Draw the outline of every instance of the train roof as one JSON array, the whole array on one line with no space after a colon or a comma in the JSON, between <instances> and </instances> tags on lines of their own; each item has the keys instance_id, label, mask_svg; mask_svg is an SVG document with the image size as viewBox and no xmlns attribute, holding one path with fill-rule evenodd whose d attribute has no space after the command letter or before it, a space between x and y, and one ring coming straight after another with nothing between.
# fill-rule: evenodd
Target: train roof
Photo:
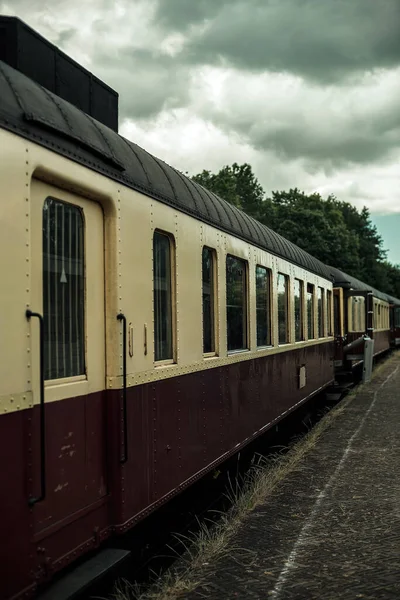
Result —
<instances>
[{"instance_id":1,"label":"train roof","mask_svg":"<svg viewBox=\"0 0 400 600\"><path fill-rule=\"evenodd\" d=\"M390 303L400 307L400 299L397 298L391 295L387 295L388 300Z\"/></svg>"},{"instance_id":2,"label":"train roof","mask_svg":"<svg viewBox=\"0 0 400 600\"><path fill-rule=\"evenodd\" d=\"M367 284L356 278L346 273L335 267L328 266L330 273L333 279L334 286L342 287L347 289L351 289L359 291L372 291L375 297L394 304L400 305L400 300L394 297L380 291Z\"/></svg>"},{"instance_id":3,"label":"train roof","mask_svg":"<svg viewBox=\"0 0 400 600\"><path fill-rule=\"evenodd\" d=\"M161 160L153 156L140 147L45 88L0 60L0 126L13 132L119 182L220 229L283 258L331 281L329 270L325 264L215 194L207 190Z\"/></svg>"}]
</instances>

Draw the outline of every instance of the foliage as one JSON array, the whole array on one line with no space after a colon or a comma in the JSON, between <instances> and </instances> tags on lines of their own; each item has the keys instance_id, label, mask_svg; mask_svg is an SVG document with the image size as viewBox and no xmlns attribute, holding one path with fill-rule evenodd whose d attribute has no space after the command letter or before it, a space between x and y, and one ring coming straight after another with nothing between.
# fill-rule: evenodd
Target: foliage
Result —
<instances>
[{"instance_id":1,"label":"foliage","mask_svg":"<svg viewBox=\"0 0 400 600\"><path fill-rule=\"evenodd\" d=\"M319 193L313 193L308 195L296 188L285 191L274 191L271 198L265 196L265 192L255 176L249 164L239 165L235 163L231 166L224 166L217 174L206 170L192 177L193 180L222 197L305 250L325 263L332 265L354 276L376 288L400 298L400 266L392 264L386 260L386 252L383 248L383 241L376 228L371 222L369 210L365 207L360 211L350 203L341 201L331 194L325 200Z\"/></svg>"}]
</instances>

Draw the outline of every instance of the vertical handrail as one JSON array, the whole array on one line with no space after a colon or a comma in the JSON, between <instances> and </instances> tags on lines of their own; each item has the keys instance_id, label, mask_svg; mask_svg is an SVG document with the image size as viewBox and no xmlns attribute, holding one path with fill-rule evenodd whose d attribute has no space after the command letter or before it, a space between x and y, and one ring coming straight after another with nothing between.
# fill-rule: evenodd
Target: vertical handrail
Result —
<instances>
[{"instance_id":1,"label":"vertical handrail","mask_svg":"<svg viewBox=\"0 0 400 600\"><path fill-rule=\"evenodd\" d=\"M127 424L127 360L126 356L127 350L127 324L125 315L122 313L117 314L117 320L122 321L123 325L123 391L123 429L124 451L122 458L120 458L120 463L123 464L127 462L128 458L128 447Z\"/></svg>"},{"instance_id":2,"label":"vertical handrail","mask_svg":"<svg viewBox=\"0 0 400 600\"><path fill-rule=\"evenodd\" d=\"M40 345L40 448L41 488L39 496L29 498L29 505L32 506L45 499L46 493L46 459L45 436L45 406L44 383L45 376L44 373L44 321L42 315L29 309L27 309L25 314L28 321L33 317L39 319Z\"/></svg>"}]
</instances>

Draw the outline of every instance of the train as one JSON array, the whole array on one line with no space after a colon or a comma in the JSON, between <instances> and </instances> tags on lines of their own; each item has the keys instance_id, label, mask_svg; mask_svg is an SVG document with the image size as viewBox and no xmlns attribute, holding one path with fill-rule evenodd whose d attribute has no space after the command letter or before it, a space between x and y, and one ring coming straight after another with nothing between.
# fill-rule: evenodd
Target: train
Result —
<instances>
[{"instance_id":1,"label":"train","mask_svg":"<svg viewBox=\"0 0 400 600\"><path fill-rule=\"evenodd\" d=\"M117 548L119 536L273 426L292 411L334 383L337 371L346 363L345 346L364 335L374 339L376 356L400 342L400 301L377 290L320 261L127 139L118 134L117 94L17 18L0 17L0 225L0 269L2 288L0 299L0 540L0 599L31 598L82 557L101 552L107 540Z\"/></svg>"}]
</instances>

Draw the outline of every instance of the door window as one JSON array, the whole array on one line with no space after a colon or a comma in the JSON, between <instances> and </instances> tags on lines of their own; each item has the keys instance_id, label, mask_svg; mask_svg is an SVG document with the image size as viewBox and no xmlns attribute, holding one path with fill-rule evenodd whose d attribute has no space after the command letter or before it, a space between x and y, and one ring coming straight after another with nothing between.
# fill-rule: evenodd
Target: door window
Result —
<instances>
[{"instance_id":1,"label":"door window","mask_svg":"<svg viewBox=\"0 0 400 600\"><path fill-rule=\"evenodd\" d=\"M76 206L47 197L43 207L43 300L45 380L52 380L85 374L85 320L84 309L85 301L84 244L84 227L81 209Z\"/></svg>"}]
</instances>

